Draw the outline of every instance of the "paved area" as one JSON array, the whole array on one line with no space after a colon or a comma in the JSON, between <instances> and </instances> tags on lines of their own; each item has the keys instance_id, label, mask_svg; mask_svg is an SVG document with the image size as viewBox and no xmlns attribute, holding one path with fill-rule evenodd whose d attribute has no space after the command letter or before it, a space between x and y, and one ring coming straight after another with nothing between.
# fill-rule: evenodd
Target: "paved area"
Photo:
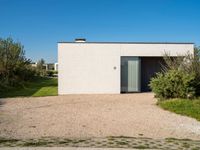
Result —
<instances>
[{"instance_id":1,"label":"paved area","mask_svg":"<svg viewBox=\"0 0 200 150\"><path fill-rule=\"evenodd\" d=\"M117 137L95 138L76 138L72 139L62 138L52 138L48 137L50 138L32 139L28 139L24 140L20 139L5 139L1 138L0 143L0 147L57 147L86 148L125 148L130 149L128 148L141 149L153 149L172 150L199 150L200 148L200 140L178 139L171 138L163 139L157 139L133 137Z\"/></svg>"},{"instance_id":2,"label":"paved area","mask_svg":"<svg viewBox=\"0 0 200 150\"><path fill-rule=\"evenodd\" d=\"M2 137L24 139L47 137L77 138L98 137L118 136L139 137L147 137L157 139L161 139L170 137L181 138L200 139L200 123L194 119L182 116L163 110L156 105L156 101L152 93L138 93L139 94L103 95L73 95L49 97L25 98L15 98L1 99L0 114L0 136Z\"/></svg>"},{"instance_id":3,"label":"paved area","mask_svg":"<svg viewBox=\"0 0 200 150\"><path fill-rule=\"evenodd\" d=\"M13 148L0 148L0 150L137 150L135 149L130 149L116 148L77 148L65 147L67 148L61 147L41 147L33 148L25 147L23 148L17 147Z\"/></svg>"}]
</instances>

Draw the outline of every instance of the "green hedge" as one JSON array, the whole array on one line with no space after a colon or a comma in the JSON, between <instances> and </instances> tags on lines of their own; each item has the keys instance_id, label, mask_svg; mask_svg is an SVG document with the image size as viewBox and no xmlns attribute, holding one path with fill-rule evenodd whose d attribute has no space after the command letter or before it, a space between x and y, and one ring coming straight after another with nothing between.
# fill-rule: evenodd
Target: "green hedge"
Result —
<instances>
[{"instance_id":1,"label":"green hedge","mask_svg":"<svg viewBox=\"0 0 200 150\"><path fill-rule=\"evenodd\" d=\"M52 77L56 75L57 73L58 75L58 71L50 70L45 72L47 73L47 76Z\"/></svg>"}]
</instances>

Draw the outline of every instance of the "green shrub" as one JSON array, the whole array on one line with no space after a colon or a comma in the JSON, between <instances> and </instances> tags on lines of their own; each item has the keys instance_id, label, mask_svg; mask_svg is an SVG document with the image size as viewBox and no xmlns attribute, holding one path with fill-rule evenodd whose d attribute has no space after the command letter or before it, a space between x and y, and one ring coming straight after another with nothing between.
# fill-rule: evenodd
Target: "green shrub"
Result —
<instances>
[{"instance_id":1,"label":"green shrub","mask_svg":"<svg viewBox=\"0 0 200 150\"><path fill-rule=\"evenodd\" d=\"M28 64L29 65L26 65L19 67L14 70L14 74L18 76L19 76L21 81L26 81L31 80L37 75L36 70L36 69L32 67Z\"/></svg>"},{"instance_id":2,"label":"green shrub","mask_svg":"<svg viewBox=\"0 0 200 150\"><path fill-rule=\"evenodd\" d=\"M157 73L156 77L152 78L150 84L152 91L157 95L155 96L161 99L174 98L191 98L195 96L196 95L195 82L195 74L188 74L183 71L179 70L168 70L167 72L163 73Z\"/></svg>"},{"instance_id":3,"label":"green shrub","mask_svg":"<svg viewBox=\"0 0 200 150\"><path fill-rule=\"evenodd\" d=\"M57 76L58 72L58 71L53 70L49 70L47 71L46 72L47 76L52 77L53 77Z\"/></svg>"},{"instance_id":4,"label":"green shrub","mask_svg":"<svg viewBox=\"0 0 200 150\"><path fill-rule=\"evenodd\" d=\"M49 70L48 72L47 70L47 76L52 77L53 77L54 73L54 71L53 70Z\"/></svg>"}]
</instances>

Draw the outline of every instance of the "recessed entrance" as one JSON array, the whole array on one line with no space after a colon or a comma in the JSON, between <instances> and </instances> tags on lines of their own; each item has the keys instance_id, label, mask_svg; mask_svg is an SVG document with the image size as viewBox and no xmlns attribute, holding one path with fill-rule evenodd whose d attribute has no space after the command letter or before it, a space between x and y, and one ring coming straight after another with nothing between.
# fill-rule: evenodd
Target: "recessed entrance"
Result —
<instances>
[{"instance_id":1,"label":"recessed entrance","mask_svg":"<svg viewBox=\"0 0 200 150\"><path fill-rule=\"evenodd\" d=\"M155 76L157 72L161 72L163 64L164 65L165 65L163 57L140 57L141 61L141 91L143 92L147 92L151 90L149 86L149 85L151 78Z\"/></svg>"}]
</instances>

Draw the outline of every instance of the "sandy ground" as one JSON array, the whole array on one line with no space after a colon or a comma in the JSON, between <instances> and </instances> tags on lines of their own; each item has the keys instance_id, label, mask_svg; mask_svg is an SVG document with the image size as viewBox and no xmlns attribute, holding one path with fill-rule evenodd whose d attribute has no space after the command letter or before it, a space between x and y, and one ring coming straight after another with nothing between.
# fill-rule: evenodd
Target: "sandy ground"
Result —
<instances>
[{"instance_id":1,"label":"sandy ground","mask_svg":"<svg viewBox=\"0 0 200 150\"><path fill-rule=\"evenodd\" d=\"M153 93L141 93L137 94L106 95L73 95L49 97L27 98L19 98L1 99L0 114L0 136L16 138L37 138L49 136L70 138L83 137L94 137L117 136L133 136L137 137L140 136L154 138L166 138L168 137L181 138L200 139L200 123L194 119L182 116L163 110L155 105L156 101L153 97Z\"/></svg>"}]
</instances>

